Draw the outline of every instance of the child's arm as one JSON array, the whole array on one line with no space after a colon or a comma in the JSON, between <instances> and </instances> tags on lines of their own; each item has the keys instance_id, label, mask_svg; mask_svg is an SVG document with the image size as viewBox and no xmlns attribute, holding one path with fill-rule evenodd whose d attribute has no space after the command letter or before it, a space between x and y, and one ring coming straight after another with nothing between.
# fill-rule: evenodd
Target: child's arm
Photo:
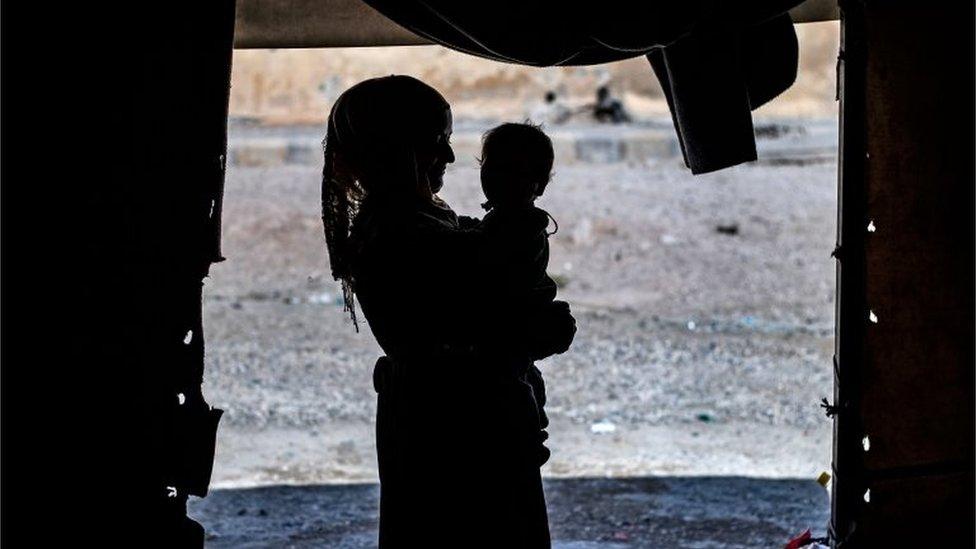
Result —
<instances>
[{"instance_id":1,"label":"child's arm","mask_svg":"<svg viewBox=\"0 0 976 549\"><path fill-rule=\"evenodd\" d=\"M522 342L518 348L533 360L564 352L573 338L575 331L575 322L566 303L555 301L555 284L546 273L548 258L548 237L545 229L547 218L540 220L537 215L535 219L493 218L484 224L484 244L480 258L487 282L485 306L490 317L503 318L505 322L493 323L492 338L497 341Z\"/></svg>"}]
</instances>

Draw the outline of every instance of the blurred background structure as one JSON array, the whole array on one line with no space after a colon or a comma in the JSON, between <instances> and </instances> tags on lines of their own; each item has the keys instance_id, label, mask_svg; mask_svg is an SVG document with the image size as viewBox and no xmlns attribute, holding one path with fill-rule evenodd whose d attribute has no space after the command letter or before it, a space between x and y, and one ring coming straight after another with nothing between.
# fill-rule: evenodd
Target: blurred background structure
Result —
<instances>
[{"instance_id":1,"label":"blurred background structure","mask_svg":"<svg viewBox=\"0 0 976 549\"><path fill-rule=\"evenodd\" d=\"M605 84L624 101L626 108L639 119L669 115L664 97L646 59L642 57L605 65L541 69L511 64L495 63L437 46L310 49L270 49L236 50L234 55L230 108L230 117L268 124L324 124L330 104L343 90L364 79L394 73L414 76L438 88L451 104L457 120L490 121L525 117L552 90L571 107L592 102L597 88ZM839 24L835 21L798 25L796 29L800 44L799 75L797 81L785 94L761 109L757 114L791 117L833 117L837 113L835 79Z\"/></svg>"}]
</instances>

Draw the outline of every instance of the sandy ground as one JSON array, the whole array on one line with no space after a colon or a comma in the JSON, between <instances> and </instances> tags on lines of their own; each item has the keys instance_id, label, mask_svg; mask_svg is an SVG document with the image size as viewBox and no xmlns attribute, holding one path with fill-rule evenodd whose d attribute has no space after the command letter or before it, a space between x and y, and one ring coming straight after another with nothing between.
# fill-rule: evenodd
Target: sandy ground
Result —
<instances>
[{"instance_id":1,"label":"sandy ground","mask_svg":"<svg viewBox=\"0 0 976 549\"><path fill-rule=\"evenodd\" d=\"M540 205L553 213L561 228L553 238L550 270L564 285L560 291L577 315L579 331L571 351L540 363L549 387L552 459L543 471L549 477L658 478L655 482L703 476L803 479L823 496L814 519L795 526L821 528L827 515L826 494L809 480L829 468L831 427L817 403L832 392L834 261L829 257L835 240L836 162L830 159L806 165L755 163L695 178L675 159L638 163L557 165L555 177ZM316 165L267 168L231 168L227 176L224 218L224 263L215 265L206 284L207 367L204 391L211 404L227 411L220 429L214 480L214 502L255 494L242 488L271 485L327 485L376 482L372 420L376 405L369 374L380 351L367 328L357 335L342 309L337 285L331 280L318 212L319 169ZM478 215L481 195L474 167L449 168L442 196L460 213ZM222 524L236 509L205 501L192 504L208 521ZM563 541L608 540L597 536L562 536ZM551 501L556 518L566 508ZM687 547L739 546L698 544Z\"/></svg>"}]
</instances>

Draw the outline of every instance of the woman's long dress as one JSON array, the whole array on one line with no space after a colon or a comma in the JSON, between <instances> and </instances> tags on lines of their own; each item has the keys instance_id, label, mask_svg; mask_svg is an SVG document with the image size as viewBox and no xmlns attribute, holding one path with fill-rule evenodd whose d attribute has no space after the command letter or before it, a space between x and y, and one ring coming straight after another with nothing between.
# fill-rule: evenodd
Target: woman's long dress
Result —
<instances>
[{"instance_id":1,"label":"woman's long dress","mask_svg":"<svg viewBox=\"0 0 976 549\"><path fill-rule=\"evenodd\" d=\"M477 350L478 303L479 281L474 269L472 236L459 229L456 215L448 208L423 203L409 204L375 201L364 204L354 226L356 294L372 332L387 356L378 361L373 379L378 393L377 444L381 490L380 521L380 547L549 547L549 531L539 466L539 419L530 386L505 365L492 362Z\"/></svg>"}]
</instances>

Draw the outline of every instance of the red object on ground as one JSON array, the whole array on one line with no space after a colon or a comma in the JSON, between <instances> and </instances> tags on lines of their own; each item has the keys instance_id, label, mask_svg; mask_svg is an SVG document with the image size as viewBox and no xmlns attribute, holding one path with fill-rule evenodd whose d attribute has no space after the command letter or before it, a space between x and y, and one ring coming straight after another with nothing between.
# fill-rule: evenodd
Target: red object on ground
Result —
<instances>
[{"instance_id":1,"label":"red object on ground","mask_svg":"<svg viewBox=\"0 0 976 549\"><path fill-rule=\"evenodd\" d=\"M784 549L799 549L799 548L809 544L812 536L809 528L799 535L791 539L784 547Z\"/></svg>"}]
</instances>

